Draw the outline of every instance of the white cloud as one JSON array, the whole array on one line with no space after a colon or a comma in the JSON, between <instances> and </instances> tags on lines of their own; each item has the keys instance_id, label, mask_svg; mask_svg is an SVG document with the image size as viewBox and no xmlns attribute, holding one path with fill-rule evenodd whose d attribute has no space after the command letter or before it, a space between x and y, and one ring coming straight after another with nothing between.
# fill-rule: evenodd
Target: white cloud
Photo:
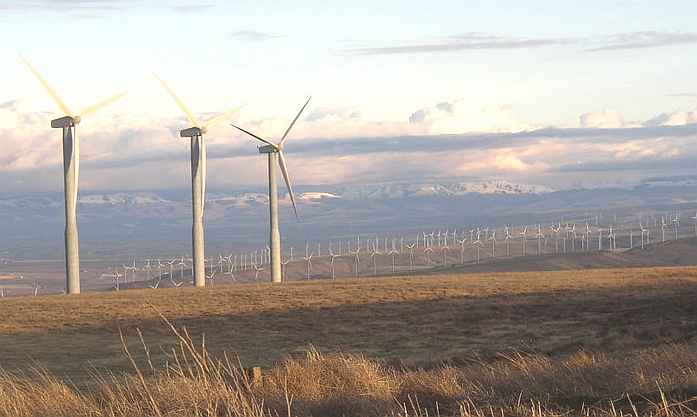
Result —
<instances>
[{"instance_id":1,"label":"white cloud","mask_svg":"<svg viewBox=\"0 0 697 417\"><path fill-rule=\"evenodd\" d=\"M680 126L688 124L692 124L697 123L697 110L695 111L681 111L670 113L664 113L657 116L647 121L644 125L651 126Z\"/></svg>"},{"instance_id":2,"label":"white cloud","mask_svg":"<svg viewBox=\"0 0 697 417\"><path fill-rule=\"evenodd\" d=\"M601 112L593 112L585 113L580 116L580 125L585 128L620 128L625 126L624 117L619 112L610 110L605 110Z\"/></svg>"},{"instance_id":3,"label":"white cloud","mask_svg":"<svg viewBox=\"0 0 697 417\"><path fill-rule=\"evenodd\" d=\"M533 125L519 121L510 106L473 107L463 100L451 100L424 107L401 120L391 121L369 120L354 108L313 108L297 123L288 143L288 160L291 173L297 184L322 184L369 181L416 177L482 176L508 175L513 179L544 175L560 167L629 162L646 163L674 158L697 157L697 151L692 151L695 134L674 132L674 126L697 122L697 112L677 112L660 115L643 124L625 121L620 113L612 111L583 114L579 120L583 129L553 129L536 132ZM109 115L85 120L79 127L82 149L81 188L97 190L185 188L189 181L189 146L186 140L178 137L177 129L185 124L184 119L148 119L136 116ZM48 128L52 114L30 112L23 103L14 101L0 104L0 135L3 139L3 152L0 158L0 172L7 181L0 185L0 190L59 190L62 186L60 131ZM266 160L255 152L255 142L224 125L211 130L207 136L209 147L209 182L211 189L263 183L266 175ZM250 119L243 111L237 123L267 138L277 139L285 130L291 118ZM593 128L617 129L595 134Z\"/></svg>"},{"instance_id":4,"label":"white cloud","mask_svg":"<svg viewBox=\"0 0 697 417\"><path fill-rule=\"evenodd\" d=\"M409 119L411 124L424 126L426 133L439 134L474 132L516 132L530 130L535 126L520 121L514 113L511 105L502 105L480 106L471 104L463 99L438 103L433 106L420 109L413 113Z\"/></svg>"}]
</instances>

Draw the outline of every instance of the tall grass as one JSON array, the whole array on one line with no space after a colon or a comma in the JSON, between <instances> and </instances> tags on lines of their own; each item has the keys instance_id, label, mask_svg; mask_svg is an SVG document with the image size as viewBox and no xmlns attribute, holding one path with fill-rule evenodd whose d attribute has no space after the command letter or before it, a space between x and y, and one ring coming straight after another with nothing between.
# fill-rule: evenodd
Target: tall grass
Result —
<instances>
[{"instance_id":1,"label":"tall grass","mask_svg":"<svg viewBox=\"0 0 697 417\"><path fill-rule=\"evenodd\" d=\"M231 417L312 416L317 417L450 416L471 417L519 416L532 417L563 416L697 416L697 349L689 345L666 345L660 348L641 351L630 356L601 354L582 351L564 358L552 358L540 355L506 354L491 362L476 362L458 367L440 366L430 369L393 368L361 356L339 354L325 355L310 347L303 357L288 358L267 370L261 379L255 380L235 361L228 357L212 357L206 352L205 341L196 344L184 329L180 330L166 322L179 340L178 347L169 353L167 364L153 365L146 343L142 343L143 351L133 352L122 335L124 353L133 366L133 372L127 375L95 374L89 388L79 389L40 370L31 370L21 374L0 371L0 416L25 417L142 417Z\"/></svg>"}]
</instances>

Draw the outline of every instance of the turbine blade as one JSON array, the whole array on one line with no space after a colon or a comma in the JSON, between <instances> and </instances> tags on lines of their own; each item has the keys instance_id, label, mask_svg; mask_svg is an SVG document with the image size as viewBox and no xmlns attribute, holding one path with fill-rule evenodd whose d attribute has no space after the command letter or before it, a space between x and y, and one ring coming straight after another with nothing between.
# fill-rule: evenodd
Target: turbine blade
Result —
<instances>
[{"instance_id":1,"label":"turbine blade","mask_svg":"<svg viewBox=\"0 0 697 417\"><path fill-rule=\"evenodd\" d=\"M275 144L252 133L244 129L233 124L229 124L233 127L245 133L250 136L255 138L262 142L274 147L274 148L278 149L278 146Z\"/></svg>"},{"instance_id":2,"label":"turbine blade","mask_svg":"<svg viewBox=\"0 0 697 417\"><path fill-rule=\"evenodd\" d=\"M159 76L155 75L155 77L161 84L169 94L194 127L200 127L200 124L195 116L164 80L162 80Z\"/></svg>"},{"instance_id":3,"label":"turbine blade","mask_svg":"<svg viewBox=\"0 0 697 417\"><path fill-rule=\"evenodd\" d=\"M23 57L20 57L24 63L42 85L47 92L58 106L61 111L65 113L64 116L74 116L71 111L65 103L47 81L33 66L30 62Z\"/></svg>"},{"instance_id":4,"label":"turbine blade","mask_svg":"<svg viewBox=\"0 0 697 417\"><path fill-rule=\"evenodd\" d=\"M299 221L299 218L295 201L295 199L291 184L290 178L288 173L287 166L284 154L282 151L278 151L279 160L278 158L280 168L290 196L295 215L297 220Z\"/></svg>"},{"instance_id":5,"label":"turbine blade","mask_svg":"<svg viewBox=\"0 0 697 417\"><path fill-rule=\"evenodd\" d=\"M80 116L83 116L89 114L94 113L110 105L124 97L126 94L126 92L123 92L116 95L101 101L92 105L88 107L83 110Z\"/></svg>"},{"instance_id":6,"label":"turbine blade","mask_svg":"<svg viewBox=\"0 0 697 417\"><path fill-rule=\"evenodd\" d=\"M214 116L206 121L203 126L204 128L208 128L213 126L219 123L225 119L239 112L243 106L238 106L232 110L218 114L218 115Z\"/></svg>"},{"instance_id":7,"label":"turbine blade","mask_svg":"<svg viewBox=\"0 0 697 417\"><path fill-rule=\"evenodd\" d=\"M282 146L287 139L287 137L290 131L298 119L309 103L311 99L311 97L308 98L308 99L289 126L282 137L280 144Z\"/></svg>"}]
</instances>

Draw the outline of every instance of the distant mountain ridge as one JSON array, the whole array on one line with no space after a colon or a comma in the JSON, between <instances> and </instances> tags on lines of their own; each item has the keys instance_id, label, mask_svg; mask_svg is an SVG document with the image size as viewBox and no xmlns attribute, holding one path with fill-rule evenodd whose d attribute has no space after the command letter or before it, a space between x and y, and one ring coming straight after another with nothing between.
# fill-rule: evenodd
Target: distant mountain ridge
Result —
<instances>
[{"instance_id":1,"label":"distant mountain ridge","mask_svg":"<svg viewBox=\"0 0 697 417\"><path fill-rule=\"evenodd\" d=\"M471 194L521 195L550 193L555 190L545 186L513 183L505 180L485 180L483 181L454 182L390 183L331 186L310 186L298 187L297 197L299 204L308 203L315 203L328 200L381 200L432 197L450 197ZM79 204L86 206L169 206L187 203L189 196L185 191L174 192L170 191L156 192L92 192L88 191L80 193ZM47 208L62 205L62 194L58 193L16 195L0 196L0 207L9 208L31 207L36 208ZM212 192L208 194L207 201L212 204L218 204L227 206L246 207L268 203L268 197L265 192L237 191L228 193ZM287 199L287 195L283 192L281 197Z\"/></svg>"}]
</instances>

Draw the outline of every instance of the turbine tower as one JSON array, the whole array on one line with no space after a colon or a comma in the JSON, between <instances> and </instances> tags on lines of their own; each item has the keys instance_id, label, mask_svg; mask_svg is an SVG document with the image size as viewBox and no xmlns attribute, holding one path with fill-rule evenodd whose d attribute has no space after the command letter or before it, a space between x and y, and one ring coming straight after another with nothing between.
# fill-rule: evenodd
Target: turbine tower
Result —
<instances>
[{"instance_id":1,"label":"turbine tower","mask_svg":"<svg viewBox=\"0 0 697 417\"><path fill-rule=\"evenodd\" d=\"M21 58L26 65L60 109L64 116L51 121L51 128L62 128L63 148L64 190L65 220L65 253L66 275L66 294L80 294L80 275L79 242L77 219L77 208L79 181L79 162L80 148L76 130L77 126L84 116L95 112L120 99L126 93L122 93L97 103L84 109L80 115L74 114L42 75L26 60Z\"/></svg>"},{"instance_id":2,"label":"turbine tower","mask_svg":"<svg viewBox=\"0 0 697 417\"><path fill-rule=\"evenodd\" d=\"M266 144L259 147L259 153L268 155L269 208L270 212L270 235L271 263L270 261L272 283L282 283L281 264L281 240L279 226L278 205L277 166L280 167L291 201L296 218L298 219L297 209L285 158L283 151L289 133L309 103L311 98L310 96L288 127L278 143L274 143L233 124L231 125L246 134Z\"/></svg>"},{"instance_id":3,"label":"turbine tower","mask_svg":"<svg viewBox=\"0 0 697 417\"><path fill-rule=\"evenodd\" d=\"M209 128L239 111L239 107L215 116L204 123L200 122L173 90L163 80L156 76L158 80L190 122L192 126L179 132L181 137L190 139L191 157L192 201L192 212L193 216L192 227L192 247L193 259L192 272L195 287L205 287L206 280L205 261L204 253L205 249L204 232L204 214L206 190L207 163L206 148L204 136Z\"/></svg>"}]
</instances>

